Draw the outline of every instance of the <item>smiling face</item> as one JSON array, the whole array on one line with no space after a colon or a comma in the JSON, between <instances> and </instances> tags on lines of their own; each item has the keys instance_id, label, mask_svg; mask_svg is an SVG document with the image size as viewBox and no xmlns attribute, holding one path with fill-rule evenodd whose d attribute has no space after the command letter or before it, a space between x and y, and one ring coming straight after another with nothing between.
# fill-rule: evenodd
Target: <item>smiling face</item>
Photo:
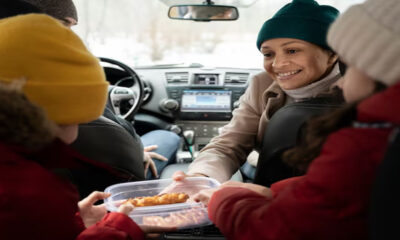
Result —
<instances>
[{"instance_id":1,"label":"smiling face","mask_svg":"<svg viewBox=\"0 0 400 240\"><path fill-rule=\"evenodd\" d=\"M268 40L262 43L260 51L264 56L264 68L272 79L276 81L282 89L289 90L296 89L304 86L321 79L327 75L330 71L337 59L337 56L331 52L308 42L297 39L285 38L278 38Z\"/></svg>"}]
</instances>

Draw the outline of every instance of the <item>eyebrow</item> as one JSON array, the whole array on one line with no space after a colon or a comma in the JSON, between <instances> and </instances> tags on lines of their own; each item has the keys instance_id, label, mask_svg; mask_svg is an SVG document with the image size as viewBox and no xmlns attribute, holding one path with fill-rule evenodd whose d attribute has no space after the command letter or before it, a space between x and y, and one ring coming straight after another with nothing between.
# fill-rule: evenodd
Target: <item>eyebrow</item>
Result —
<instances>
[{"instance_id":1,"label":"eyebrow","mask_svg":"<svg viewBox=\"0 0 400 240\"><path fill-rule=\"evenodd\" d=\"M280 45L281 47L294 43L301 43L298 41L294 40L292 41L286 42ZM271 47L265 46L263 47L260 48L262 49L268 49Z\"/></svg>"}]
</instances>

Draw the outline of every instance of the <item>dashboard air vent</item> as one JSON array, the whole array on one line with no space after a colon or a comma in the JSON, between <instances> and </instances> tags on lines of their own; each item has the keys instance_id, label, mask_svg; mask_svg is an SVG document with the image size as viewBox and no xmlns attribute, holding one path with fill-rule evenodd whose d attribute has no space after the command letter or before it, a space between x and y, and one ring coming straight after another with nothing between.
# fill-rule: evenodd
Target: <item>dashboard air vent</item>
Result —
<instances>
[{"instance_id":1,"label":"dashboard air vent","mask_svg":"<svg viewBox=\"0 0 400 240\"><path fill-rule=\"evenodd\" d=\"M189 79L189 73L187 72L168 72L170 73L166 73L166 78L168 83L175 84L187 84Z\"/></svg>"},{"instance_id":2,"label":"dashboard air vent","mask_svg":"<svg viewBox=\"0 0 400 240\"><path fill-rule=\"evenodd\" d=\"M247 81L249 77L249 73L241 73L231 72L227 72L225 75L225 81L224 81L226 85L242 85L246 84Z\"/></svg>"}]
</instances>

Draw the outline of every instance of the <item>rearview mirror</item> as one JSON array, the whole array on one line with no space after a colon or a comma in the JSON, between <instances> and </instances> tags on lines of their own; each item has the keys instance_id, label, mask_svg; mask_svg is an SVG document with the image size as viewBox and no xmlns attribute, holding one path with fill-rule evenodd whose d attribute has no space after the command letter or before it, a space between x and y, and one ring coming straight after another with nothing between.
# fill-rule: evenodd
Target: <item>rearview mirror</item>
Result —
<instances>
[{"instance_id":1,"label":"rearview mirror","mask_svg":"<svg viewBox=\"0 0 400 240\"><path fill-rule=\"evenodd\" d=\"M169 8L168 16L172 19L188 20L199 21L223 21L236 20L239 16L237 8L232 6L218 5L174 5Z\"/></svg>"}]
</instances>

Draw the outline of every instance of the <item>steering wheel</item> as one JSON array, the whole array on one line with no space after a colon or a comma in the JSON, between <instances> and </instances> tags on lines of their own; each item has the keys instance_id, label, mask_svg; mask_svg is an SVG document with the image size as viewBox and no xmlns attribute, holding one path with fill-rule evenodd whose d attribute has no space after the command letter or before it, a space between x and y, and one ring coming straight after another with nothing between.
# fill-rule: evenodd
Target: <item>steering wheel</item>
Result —
<instances>
[{"instance_id":1,"label":"steering wheel","mask_svg":"<svg viewBox=\"0 0 400 240\"><path fill-rule=\"evenodd\" d=\"M113 59L100 57L100 61L118 66L120 68L127 73L128 77L124 77L116 82L115 85L111 85L108 90L109 101L107 107L111 105L111 109L114 113L116 115L128 120L131 120L139 109L143 101L144 95L144 88L143 82L133 69L126 65L120 62ZM126 80L133 80L133 86L129 88L127 87L117 86Z\"/></svg>"}]
</instances>

